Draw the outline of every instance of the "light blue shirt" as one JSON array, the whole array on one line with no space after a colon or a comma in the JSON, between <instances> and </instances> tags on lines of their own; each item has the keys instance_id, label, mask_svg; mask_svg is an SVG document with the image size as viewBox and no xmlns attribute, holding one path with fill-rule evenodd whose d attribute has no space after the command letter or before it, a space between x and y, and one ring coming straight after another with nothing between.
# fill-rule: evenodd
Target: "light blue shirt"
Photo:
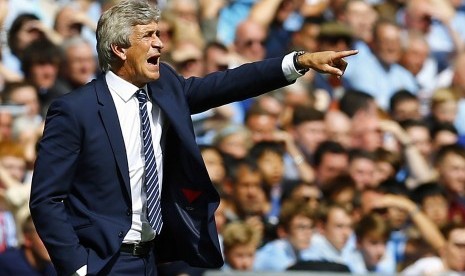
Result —
<instances>
[{"instance_id":1,"label":"light blue shirt","mask_svg":"<svg viewBox=\"0 0 465 276\"><path fill-rule=\"evenodd\" d=\"M298 259L296 253L291 244L287 239L278 239L265 244L262 248L257 251L254 267L254 271L276 271L274 272L285 271L289 267L295 264ZM310 247L299 252L301 260L315 260L316 257L310 249Z\"/></svg>"},{"instance_id":2,"label":"light blue shirt","mask_svg":"<svg viewBox=\"0 0 465 276\"><path fill-rule=\"evenodd\" d=\"M355 274L365 274L374 272L375 273L385 275L392 275L396 274L396 264L394 260L390 254L385 254L379 263L375 267L374 271L369 271L366 266L363 256L362 252L357 249L346 255L346 262L351 272Z\"/></svg>"},{"instance_id":3,"label":"light blue shirt","mask_svg":"<svg viewBox=\"0 0 465 276\"><path fill-rule=\"evenodd\" d=\"M416 94L419 87L414 76L409 71L396 63L384 68L376 56L370 52L361 51L358 55L346 58L349 64L345 72L344 77L347 81L347 88L351 88L363 91L373 96L379 106L385 110L389 109L389 102L392 95L400 89L405 89L414 94Z\"/></svg>"}]
</instances>

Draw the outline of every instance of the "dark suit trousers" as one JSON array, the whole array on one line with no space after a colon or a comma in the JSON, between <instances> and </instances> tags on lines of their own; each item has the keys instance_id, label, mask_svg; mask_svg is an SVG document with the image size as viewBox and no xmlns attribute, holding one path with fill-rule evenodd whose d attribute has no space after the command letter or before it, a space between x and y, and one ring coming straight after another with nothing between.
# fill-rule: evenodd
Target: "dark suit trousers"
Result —
<instances>
[{"instance_id":1,"label":"dark suit trousers","mask_svg":"<svg viewBox=\"0 0 465 276\"><path fill-rule=\"evenodd\" d=\"M118 276L157 276L157 272L153 250L148 256L142 257L133 256L132 254L128 253L120 252L118 257L113 263L107 272L104 272L105 275Z\"/></svg>"}]
</instances>

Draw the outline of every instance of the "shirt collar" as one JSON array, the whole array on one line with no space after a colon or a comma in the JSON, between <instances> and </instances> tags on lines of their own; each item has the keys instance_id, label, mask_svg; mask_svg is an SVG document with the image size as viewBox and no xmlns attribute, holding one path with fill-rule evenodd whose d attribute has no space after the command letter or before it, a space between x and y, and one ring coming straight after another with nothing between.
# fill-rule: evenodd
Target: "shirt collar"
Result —
<instances>
[{"instance_id":1,"label":"shirt collar","mask_svg":"<svg viewBox=\"0 0 465 276\"><path fill-rule=\"evenodd\" d=\"M106 81L108 86L110 90L120 97L124 102L128 102L134 95L139 89L138 87L121 78L113 72L109 70L105 75ZM147 85L144 85L143 89L147 94ZM150 97L148 97L149 99L150 101Z\"/></svg>"}]
</instances>

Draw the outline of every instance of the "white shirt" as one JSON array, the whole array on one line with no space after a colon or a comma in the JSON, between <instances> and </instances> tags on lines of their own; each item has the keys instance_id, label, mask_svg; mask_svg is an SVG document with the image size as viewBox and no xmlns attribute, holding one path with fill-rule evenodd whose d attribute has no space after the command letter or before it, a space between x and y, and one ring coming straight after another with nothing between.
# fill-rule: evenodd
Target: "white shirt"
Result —
<instances>
[{"instance_id":1,"label":"white shirt","mask_svg":"<svg viewBox=\"0 0 465 276\"><path fill-rule=\"evenodd\" d=\"M135 93L139 88L117 76L117 75L110 71L105 74L106 81L108 86L116 108L123 136L127 157L131 190L132 208L132 223L131 228L123 240L123 243L134 243L151 240L155 237L155 233L147 221L146 210L146 198L145 189L143 181L145 166L139 110L139 102L135 95ZM153 146L155 153L157 168L160 193L161 195L161 185L163 178L163 160L161 146L160 144L163 124L163 117L160 108L151 102L149 97L147 104L147 109L149 117L152 133ZM142 88L147 92L147 85Z\"/></svg>"}]
</instances>

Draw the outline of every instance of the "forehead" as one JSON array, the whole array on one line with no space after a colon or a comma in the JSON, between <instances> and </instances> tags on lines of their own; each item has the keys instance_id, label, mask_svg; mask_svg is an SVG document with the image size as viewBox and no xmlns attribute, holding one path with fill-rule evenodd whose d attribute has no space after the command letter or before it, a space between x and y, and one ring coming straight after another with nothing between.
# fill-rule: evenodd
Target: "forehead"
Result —
<instances>
[{"instance_id":1,"label":"forehead","mask_svg":"<svg viewBox=\"0 0 465 276\"><path fill-rule=\"evenodd\" d=\"M134 25L132 28L133 31L137 33L138 32L144 32L158 30L158 23L155 21L150 22L152 23L146 24L142 24Z\"/></svg>"},{"instance_id":2,"label":"forehead","mask_svg":"<svg viewBox=\"0 0 465 276\"><path fill-rule=\"evenodd\" d=\"M455 229L451 231L449 236L449 240L453 242L458 242L465 243L465 228L458 228L460 229Z\"/></svg>"}]
</instances>

